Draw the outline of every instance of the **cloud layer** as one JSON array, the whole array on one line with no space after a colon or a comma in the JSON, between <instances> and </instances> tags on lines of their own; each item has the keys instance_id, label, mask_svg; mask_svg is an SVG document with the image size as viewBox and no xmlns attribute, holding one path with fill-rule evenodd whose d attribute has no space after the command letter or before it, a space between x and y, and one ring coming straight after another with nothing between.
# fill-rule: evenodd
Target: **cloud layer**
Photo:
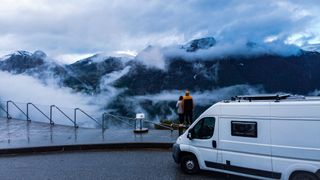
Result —
<instances>
[{"instance_id":1,"label":"cloud layer","mask_svg":"<svg viewBox=\"0 0 320 180\"><path fill-rule=\"evenodd\" d=\"M227 1L219 0L215 1L207 0L200 1L194 0L174 0L169 2L160 0L151 1L143 0L134 0L130 1L122 0L86 0L80 1L72 0L68 1L58 0L53 2L48 0L22 0L17 3L13 3L9 0L1 0L0 15L0 54L4 55L10 52L20 49L31 51L39 49L43 50L53 57L68 57L68 53L75 57L98 52L110 53L120 51L139 52L148 45L165 46L175 44L185 43L191 39L209 35L214 36L217 40L238 41L247 40L257 42L272 40L277 40L302 46L320 43L319 32L320 27L319 20L319 2L315 0L270 0L262 0L258 2L247 0L240 1L234 0Z\"/></svg>"},{"instance_id":2,"label":"cloud layer","mask_svg":"<svg viewBox=\"0 0 320 180\"><path fill-rule=\"evenodd\" d=\"M99 104L98 97L91 96L73 92L73 90L69 88L65 87L58 87L53 83L45 85L38 80L26 75L13 75L9 73L0 71L0 83L9 87L7 88L4 87L0 89L0 101L4 108L5 101L11 100L17 103L19 107L25 111L26 103L31 102L35 104L49 117L49 109L50 105L55 105L62 109L68 116L73 119L73 108L80 108L84 110L91 115L95 117L100 117L101 113L101 104ZM67 118L57 111L55 114L54 112L55 117L53 117L54 121L58 124L63 124L72 125ZM38 121L42 121L46 122L49 121L33 108L31 109L30 118L33 120ZM95 124L89 119L80 115L78 119L80 118L79 125L86 126L95 126ZM13 117L17 118L26 119L17 109L12 107L10 109L10 113ZM1 112L3 116L4 111L1 111Z\"/></svg>"}]
</instances>

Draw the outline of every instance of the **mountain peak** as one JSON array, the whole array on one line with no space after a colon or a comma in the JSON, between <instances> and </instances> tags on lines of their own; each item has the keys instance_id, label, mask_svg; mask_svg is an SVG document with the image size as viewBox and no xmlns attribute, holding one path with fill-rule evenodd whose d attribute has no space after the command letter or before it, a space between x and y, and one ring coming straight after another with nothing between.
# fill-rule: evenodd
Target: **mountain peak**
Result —
<instances>
[{"instance_id":1,"label":"mountain peak","mask_svg":"<svg viewBox=\"0 0 320 180\"><path fill-rule=\"evenodd\" d=\"M31 53L27 51L20 50L8 55L3 59L2 60L0 64L0 70L4 70L6 71L18 73L22 73L30 70L31 69L39 67L45 64L46 55L44 52L40 51L36 51L33 53Z\"/></svg>"},{"instance_id":2,"label":"mountain peak","mask_svg":"<svg viewBox=\"0 0 320 180\"><path fill-rule=\"evenodd\" d=\"M200 49L208 49L215 45L216 43L216 42L215 38L211 37L204 37L206 38L195 39L191 41L182 47L184 50L185 48L187 52L194 52Z\"/></svg>"},{"instance_id":3,"label":"mountain peak","mask_svg":"<svg viewBox=\"0 0 320 180\"><path fill-rule=\"evenodd\" d=\"M11 54L6 55L6 57L19 56L26 57L30 57L36 59L45 59L47 56L43 51L39 50L37 50L33 53L23 50L20 50L16 51Z\"/></svg>"},{"instance_id":4,"label":"mountain peak","mask_svg":"<svg viewBox=\"0 0 320 180\"><path fill-rule=\"evenodd\" d=\"M33 54L29 52L24 50L20 50L13 52L14 53L7 55L10 56L30 56Z\"/></svg>"},{"instance_id":5,"label":"mountain peak","mask_svg":"<svg viewBox=\"0 0 320 180\"><path fill-rule=\"evenodd\" d=\"M73 64L88 64L90 65L92 63L99 63L104 61L112 57L108 56L104 55L106 54L95 54L91 56L77 61Z\"/></svg>"},{"instance_id":6,"label":"mountain peak","mask_svg":"<svg viewBox=\"0 0 320 180\"><path fill-rule=\"evenodd\" d=\"M44 59L48 56L42 51L38 50L34 52L31 56L34 58L40 59Z\"/></svg>"}]
</instances>

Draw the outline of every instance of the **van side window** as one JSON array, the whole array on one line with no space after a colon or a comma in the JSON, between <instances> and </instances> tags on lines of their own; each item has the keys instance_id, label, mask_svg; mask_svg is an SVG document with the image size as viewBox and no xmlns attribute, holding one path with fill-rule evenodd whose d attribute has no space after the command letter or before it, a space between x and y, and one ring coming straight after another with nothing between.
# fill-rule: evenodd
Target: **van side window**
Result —
<instances>
[{"instance_id":1,"label":"van side window","mask_svg":"<svg viewBox=\"0 0 320 180\"><path fill-rule=\"evenodd\" d=\"M193 135L195 139L210 139L212 136L214 132L215 122L215 118L213 117L204 117L206 118L202 118L195 126L194 125L193 132L194 130Z\"/></svg>"},{"instance_id":2,"label":"van side window","mask_svg":"<svg viewBox=\"0 0 320 180\"><path fill-rule=\"evenodd\" d=\"M234 136L250 137L254 137L257 138L257 122L247 121L231 121L231 135Z\"/></svg>"}]
</instances>

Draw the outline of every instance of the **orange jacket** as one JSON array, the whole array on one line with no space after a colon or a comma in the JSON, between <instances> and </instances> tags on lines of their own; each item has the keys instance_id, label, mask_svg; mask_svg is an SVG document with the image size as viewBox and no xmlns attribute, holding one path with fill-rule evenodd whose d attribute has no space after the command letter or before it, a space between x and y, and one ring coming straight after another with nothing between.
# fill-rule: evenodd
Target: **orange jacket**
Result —
<instances>
[{"instance_id":1,"label":"orange jacket","mask_svg":"<svg viewBox=\"0 0 320 180\"><path fill-rule=\"evenodd\" d=\"M194 107L194 104L192 96L188 95L184 96L183 97L182 106L185 114L187 112L192 112Z\"/></svg>"}]
</instances>

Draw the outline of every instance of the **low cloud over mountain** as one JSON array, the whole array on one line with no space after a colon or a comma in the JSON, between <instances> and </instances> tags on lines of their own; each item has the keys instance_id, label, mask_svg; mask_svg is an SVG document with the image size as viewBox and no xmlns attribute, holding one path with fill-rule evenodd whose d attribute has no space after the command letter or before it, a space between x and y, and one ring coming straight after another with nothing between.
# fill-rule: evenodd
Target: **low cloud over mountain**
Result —
<instances>
[{"instance_id":1,"label":"low cloud over mountain","mask_svg":"<svg viewBox=\"0 0 320 180\"><path fill-rule=\"evenodd\" d=\"M305 95L318 93L320 88L320 53L313 51L304 51L295 46L277 42L263 43L248 42L230 43L218 41L211 37L192 40L187 44L163 47L149 46L134 58L124 57L111 57L100 54L95 55L68 65L62 65L51 59L39 50L33 53L21 51L5 56L0 62L0 69L4 71L0 77L2 84L10 83L7 79L12 78L15 84L24 84L20 88L16 88L12 93L8 93L10 86L5 90L0 90L0 99L5 100L15 98L16 101L28 101L51 104L57 101L50 102L44 101L34 96L30 96L27 90L29 83L33 93L41 95L45 91L52 92L51 97L55 96L52 89L57 89L58 94L64 93L68 96L59 95L59 102L65 102L65 106L82 105L86 107L97 116L104 111L133 117L135 113L142 112L146 113L148 119L158 120L167 118L176 119L175 108L175 103L179 96L183 94L186 89L190 90L195 99L196 105L196 115L215 102L224 99L228 99L232 96L243 94L272 93L282 92ZM36 84L26 82L37 82ZM15 93L20 95L15 97ZM67 99L70 94L71 99Z\"/></svg>"}]
</instances>

